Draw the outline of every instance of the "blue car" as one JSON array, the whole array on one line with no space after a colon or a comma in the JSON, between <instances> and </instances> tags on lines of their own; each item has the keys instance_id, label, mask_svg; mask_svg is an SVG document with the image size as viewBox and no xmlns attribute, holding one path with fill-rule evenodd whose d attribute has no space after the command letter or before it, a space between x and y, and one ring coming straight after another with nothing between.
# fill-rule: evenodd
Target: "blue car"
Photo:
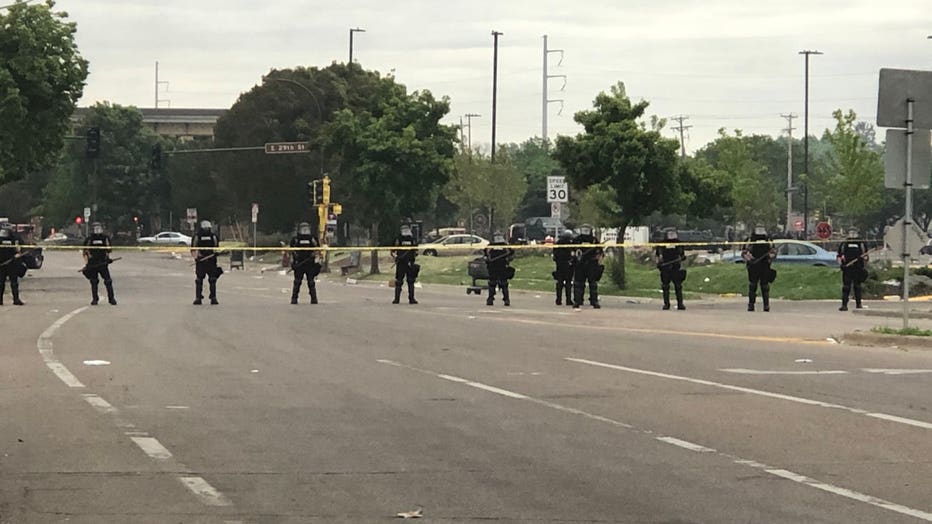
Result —
<instances>
[{"instance_id":1,"label":"blue car","mask_svg":"<svg viewBox=\"0 0 932 524\"><path fill-rule=\"evenodd\" d=\"M837 254L826 250L816 244L805 241L782 239L773 240L777 253L775 263L788 264L798 264L828 267L838 267ZM740 251L732 251L722 255L722 262L744 263Z\"/></svg>"}]
</instances>

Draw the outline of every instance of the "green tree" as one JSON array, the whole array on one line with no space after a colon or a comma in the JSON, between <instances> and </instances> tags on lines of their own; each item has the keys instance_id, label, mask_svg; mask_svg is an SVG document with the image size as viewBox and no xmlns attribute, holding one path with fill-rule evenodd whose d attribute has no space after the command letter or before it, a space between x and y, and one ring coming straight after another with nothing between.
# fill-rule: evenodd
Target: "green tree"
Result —
<instances>
[{"instance_id":1,"label":"green tree","mask_svg":"<svg viewBox=\"0 0 932 524\"><path fill-rule=\"evenodd\" d=\"M153 147L159 140L152 130L143 125L141 113L136 108L98 103L88 112L85 122L88 126L101 128L101 153L98 159L84 158L82 143L74 143L65 149L64 160L56 171L55 176L46 190L44 204L40 210L52 224L64 225L85 206L98 205L94 219L108 223L113 230L131 230L134 216L154 217L168 199L160 174L153 169L151 164Z\"/></svg>"},{"instance_id":2,"label":"green tree","mask_svg":"<svg viewBox=\"0 0 932 524\"><path fill-rule=\"evenodd\" d=\"M507 155L512 166L524 175L526 183L527 190L518 208L517 216L521 218L540 216L550 216L550 205L546 199L546 181L548 176L560 176L565 175L560 165L551 154L551 143L545 143L541 138L531 138L519 144L505 144L499 150L502 155Z\"/></svg>"},{"instance_id":3,"label":"green tree","mask_svg":"<svg viewBox=\"0 0 932 524\"><path fill-rule=\"evenodd\" d=\"M832 150L823 168L830 196L828 200L829 211L843 215L848 222L863 228L871 227L868 219L885 205L884 170L880 155L865 139L861 129L856 126L856 114L850 110L846 113L836 109L833 113L836 122L835 129L826 133L825 138L832 146Z\"/></svg>"},{"instance_id":4,"label":"green tree","mask_svg":"<svg viewBox=\"0 0 932 524\"><path fill-rule=\"evenodd\" d=\"M578 112L573 119L584 127L584 131L575 137L562 136L557 139L555 157L566 171L570 183L576 188L583 188L602 183L613 190L619 211L614 224L606 224L624 228L655 211L675 210L684 204L677 168L677 141L662 137L656 129L649 129L642 120L649 103L644 101L633 104L628 97L623 83L617 83L608 93L602 92L595 98L593 110ZM624 276L623 265L618 272Z\"/></svg>"},{"instance_id":5,"label":"green tree","mask_svg":"<svg viewBox=\"0 0 932 524\"><path fill-rule=\"evenodd\" d=\"M79 55L74 39L76 24L66 22L66 13L53 11L55 3L49 0L42 4L29 5L19 0L5 12L0 12L0 113L0 183L21 179L30 172L53 166L62 145L76 102L81 97L88 72L87 62Z\"/></svg>"},{"instance_id":6,"label":"green tree","mask_svg":"<svg viewBox=\"0 0 932 524\"><path fill-rule=\"evenodd\" d=\"M476 153L472 155L464 154L456 155L454 172L443 193L447 198L458 206L463 217L468 218L472 210L479 209L493 217L486 231L479 231L484 234L493 232L497 229L502 230L514 219L519 205L527 192L526 176L511 163L510 153L506 153L494 164L487 158Z\"/></svg>"},{"instance_id":7,"label":"green tree","mask_svg":"<svg viewBox=\"0 0 932 524\"><path fill-rule=\"evenodd\" d=\"M772 178L767 176L767 170L763 164L753 157L747 138L737 129L732 137L722 128L717 139L718 157L715 167L721 180L727 181L728 194L733 205L733 217L735 221L750 226L760 222L768 226L778 223L781 214L782 196Z\"/></svg>"}]
</instances>

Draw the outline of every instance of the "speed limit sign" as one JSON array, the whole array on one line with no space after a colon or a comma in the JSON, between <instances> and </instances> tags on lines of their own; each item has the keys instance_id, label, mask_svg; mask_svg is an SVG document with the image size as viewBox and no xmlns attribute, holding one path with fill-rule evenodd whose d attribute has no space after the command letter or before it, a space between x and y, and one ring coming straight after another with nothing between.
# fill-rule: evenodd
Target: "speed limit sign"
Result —
<instances>
[{"instance_id":1,"label":"speed limit sign","mask_svg":"<svg viewBox=\"0 0 932 524\"><path fill-rule=\"evenodd\" d=\"M564 203L568 202L568 187L564 177L560 176L547 176L547 203L553 203L555 202Z\"/></svg>"}]
</instances>

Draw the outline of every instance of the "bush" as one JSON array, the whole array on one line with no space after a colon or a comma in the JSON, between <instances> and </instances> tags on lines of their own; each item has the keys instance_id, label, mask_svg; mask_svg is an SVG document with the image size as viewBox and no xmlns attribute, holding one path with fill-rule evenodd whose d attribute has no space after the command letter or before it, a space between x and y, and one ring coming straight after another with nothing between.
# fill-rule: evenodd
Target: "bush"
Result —
<instances>
[{"instance_id":1,"label":"bush","mask_svg":"<svg viewBox=\"0 0 932 524\"><path fill-rule=\"evenodd\" d=\"M612 282L616 285L618 289L626 289L626 280L624 258L623 253L621 256L617 256L605 259L606 269Z\"/></svg>"}]
</instances>

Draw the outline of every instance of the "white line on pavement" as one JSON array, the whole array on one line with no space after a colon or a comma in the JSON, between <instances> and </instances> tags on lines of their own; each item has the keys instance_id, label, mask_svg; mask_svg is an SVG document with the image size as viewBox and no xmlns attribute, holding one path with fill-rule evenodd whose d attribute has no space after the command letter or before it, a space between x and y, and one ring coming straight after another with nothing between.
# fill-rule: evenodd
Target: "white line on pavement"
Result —
<instances>
[{"instance_id":1,"label":"white line on pavement","mask_svg":"<svg viewBox=\"0 0 932 524\"><path fill-rule=\"evenodd\" d=\"M205 504L211 506L232 506L231 502L222 494L201 477L195 476L179 477L179 481L200 499Z\"/></svg>"},{"instance_id":2,"label":"white line on pavement","mask_svg":"<svg viewBox=\"0 0 932 524\"><path fill-rule=\"evenodd\" d=\"M723 368L718 371L738 374L759 375L835 375L848 374L848 371L838 370L822 370L800 371L759 370L739 368Z\"/></svg>"},{"instance_id":3,"label":"white line on pavement","mask_svg":"<svg viewBox=\"0 0 932 524\"><path fill-rule=\"evenodd\" d=\"M656 437L657 440L695 452L706 453L713 453L717 450L672 437Z\"/></svg>"},{"instance_id":4,"label":"white line on pavement","mask_svg":"<svg viewBox=\"0 0 932 524\"><path fill-rule=\"evenodd\" d=\"M894 369L872 368L863 368L862 371L869 373L892 375L921 374L932 373L932 369Z\"/></svg>"},{"instance_id":5,"label":"white line on pavement","mask_svg":"<svg viewBox=\"0 0 932 524\"><path fill-rule=\"evenodd\" d=\"M157 460L165 460L171 458L172 456L171 452L166 448L154 437L130 436L130 439L147 455L151 458Z\"/></svg>"},{"instance_id":6,"label":"white line on pavement","mask_svg":"<svg viewBox=\"0 0 932 524\"><path fill-rule=\"evenodd\" d=\"M116 409L104 399L95 394L83 394L82 397L93 407L100 413L108 414L116 412Z\"/></svg>"},{"instance_id":7,"label":"white line on pavement","mask_svg":"<svg viewBox=\"0 0 932 524\"><path fill-rule=\"evenodd\" d=\"M623 422L539 399L466 379L436 372L388 360L378 360L377 362L411 370L423 374L474 387L485 386L480 389L511 398L523 400L549 407L565 412L608 423L614 426L627 428L649 436L656 440L695 452L714 454L728 459L733 463L763 471L781 478L880 508L920 519L932 523L932 513L912 508L845 488L825 483L784 469L776 468L754 461L745 459L694 443L672 437L658 437L650 430L637 428Z\"/></svg>"},{"instance_id":8,"label":"white line on pavement","mask_svg":"<svg viewBox=\"0 0 932 524\"><path fill-rule=\"evenodd\" d=\"M566 357L565 360L582 364L650 376L714 387L803 404L813 406L839 410L889 421L932 430L932 423L881 413L873 413L862 409L789 395L782 394L761 390L700 379L634 368L584 359Z\"/></svg>"},{"instance_id":9,"label":"white line on pavement","mask_svg":"<svg viewBox=\"0 0 932 524\"><path fill-rule=\"evenodd\" d=\"M69 387L74 388L85 388L84 384L79 381L55 356L53 350L52 338L59 328L72 318L87 309L87 305L69 313L60 318L45 330L39 337L37 341L37 348L47 367L64 383Z\"/></svg>"}]
</instances>

